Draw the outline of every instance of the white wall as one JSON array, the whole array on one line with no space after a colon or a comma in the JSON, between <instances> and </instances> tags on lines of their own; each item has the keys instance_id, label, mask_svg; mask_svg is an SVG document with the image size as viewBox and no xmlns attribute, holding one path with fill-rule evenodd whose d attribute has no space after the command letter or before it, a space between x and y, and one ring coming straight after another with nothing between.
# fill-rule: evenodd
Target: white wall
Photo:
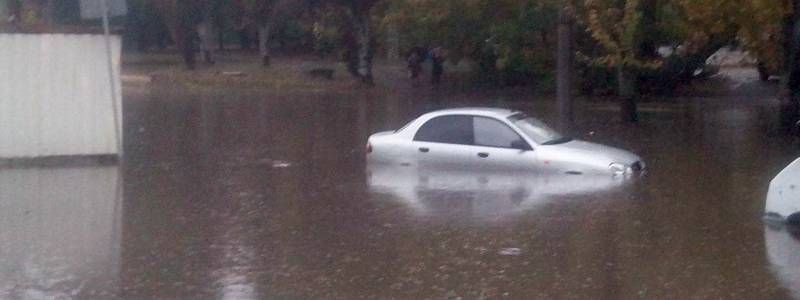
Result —
<instances>
[{"instance_id":1,"label":"white wall","mask_svg":"<svg viewBox=\"0 0 800 300\"><path fill-rule=\"evenodd\" d=\"M114 119L105 43L102 35L48 34L0 34L0 158L23 158L47 156L112 154L118 153L114 129ZM121 43L119 37L112 37L112 54L116 86L117 114L121 123L121 96L119 70Z\"/></svg>"}]
</instances>

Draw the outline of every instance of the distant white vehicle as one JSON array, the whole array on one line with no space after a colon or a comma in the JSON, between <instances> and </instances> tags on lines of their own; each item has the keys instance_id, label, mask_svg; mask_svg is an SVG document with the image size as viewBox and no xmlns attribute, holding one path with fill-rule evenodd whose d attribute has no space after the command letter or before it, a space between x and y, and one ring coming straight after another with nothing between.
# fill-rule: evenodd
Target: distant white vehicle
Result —
<instances>
[{"instance_id":1,"label":"distant white vehicle","mask_svg":"<svg viewBox=\"0 0 800 300\"><path fill-rule=\"evenodd\" d=\"M398 130L377 133L370 136L367 145L367 158L370 163L386 163L396 165L426 167L455 167L476 170L520 170L550 173L585 174L606 174L621 175L639 173L645 169L645 164L640 157L628 151L593 143L576 140L563 136L540 121L517 111L492 108L460 108L436 111L425 114Z\"/></svg>"},{"instance_id":2,"label":"distant white vehicle","mask_svg":"<svg viewBox=\"0 0 800 300\"><path fill-rule=\"evenodd\" d=\"M798 158L779 173L770 183L766 201L765 212L765 216L768 220L777 221L788 221L796 225L800 225L800 158Z\"/></svg>"}]
</instances>

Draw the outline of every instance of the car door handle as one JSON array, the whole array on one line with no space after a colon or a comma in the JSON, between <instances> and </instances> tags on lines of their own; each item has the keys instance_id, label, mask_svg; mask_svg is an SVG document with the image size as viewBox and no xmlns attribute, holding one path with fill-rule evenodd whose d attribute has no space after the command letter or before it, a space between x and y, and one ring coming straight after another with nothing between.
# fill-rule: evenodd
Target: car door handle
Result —
<instances>
[{"instance_id":1,"label":"car door handle","mask_svg":"<svg viewBox=\"0 0 800 300\"><path fill-rule=\"evenodd\" d=\"M477 154L479 157L483 158L487 158L489 155L489 153L481 152Z\"/></svg>"},{"instance_id":2,"label":"car door handle","mask_svg":"<svg viewBox=\"0 0 800 300\"><path fill-rule=\"evenodd\" d=\"M430 149L425 147L421 147L420 149L419 147L419 151L423 153L427 153L431 150Z\"/></svg>"}]
</instances>

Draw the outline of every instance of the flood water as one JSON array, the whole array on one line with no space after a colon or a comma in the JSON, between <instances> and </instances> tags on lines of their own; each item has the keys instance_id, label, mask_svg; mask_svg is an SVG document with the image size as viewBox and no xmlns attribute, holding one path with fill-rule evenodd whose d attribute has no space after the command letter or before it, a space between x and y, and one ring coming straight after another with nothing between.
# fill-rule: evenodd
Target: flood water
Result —
<instances>
[{"instance_id":1,"label":"flood water","mask_svg":"<svg viewBox=\"0 0 800 300\"><path fill-rule=\"evenodd\" d=\"M766 227L761 219L768 181L800 153L796 140L776 132L778 111L775 100L767 95L740 93L710 97L687 97L643 104L640 125L619 124L614 102L579 102L573 137L631 150L642 156L650 168L645 177L626 180L583 177L522 178L500 173L420 173L403 170L366 170L364 144L369 133L396 128L433 107L476 105L509 106L554 123L554 104L551 99L500 93L471 96L430 91L389 97L358 91L349 94L296 97L236 92L202 95L157 89L125 96L125 161L121 167L73 167L34 169L0 169L0 299L76 298L175 299L626 299L692 299L699 298L778 299L800 297L800 240L778 228Z\"/></svg>"}]
</instances>

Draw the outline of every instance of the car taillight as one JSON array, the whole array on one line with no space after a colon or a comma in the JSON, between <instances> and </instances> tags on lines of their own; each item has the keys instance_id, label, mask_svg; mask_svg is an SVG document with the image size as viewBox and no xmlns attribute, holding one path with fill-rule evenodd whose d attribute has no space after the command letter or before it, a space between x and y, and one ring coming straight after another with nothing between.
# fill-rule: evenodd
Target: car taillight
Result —
<instances>
[{"instance_id":1,"label":"car taillight","mask_svg":"<svg viewBox=\"0 0 800 300\"><path fill-rule=\"evenodd\" d=\"M369 143L367 143L366 146L366 153L368 154L372 152L372 145Z\"/></svg>"},{"instance_id":2,"label":"car taillight","mask_svg":"<svg viewBox=\"0 0 800 300\"><path fill-rule=\"evenodd\" d=\"M644 170L644 167L643 167L641 162L638 161L631 165L631 169L635 172L640 172Z\"/></svg>"}]
</instances>

